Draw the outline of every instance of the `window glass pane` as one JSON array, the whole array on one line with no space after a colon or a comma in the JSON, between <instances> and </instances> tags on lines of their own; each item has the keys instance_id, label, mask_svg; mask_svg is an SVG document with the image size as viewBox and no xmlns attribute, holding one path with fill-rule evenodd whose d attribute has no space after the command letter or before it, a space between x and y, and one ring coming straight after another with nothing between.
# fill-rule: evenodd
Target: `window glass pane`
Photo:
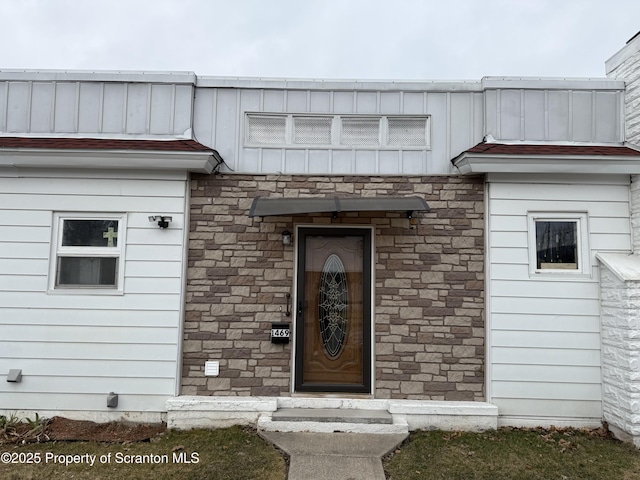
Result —
<instances>
[{"instance_id":1,"label":"window glass pane","mask_svg":"<svg viewBox=\"0 0 640 480\"><path fill-rule=\"evenodd\" d=\"M116 286L117 263L118 259L111 257L59 257L58 262L58 285L91 286Z\"/></svg>"},{"instance_id":2,"label":"window glass pane","mask_svg":"<svg viewBox=\"0 0 640 480\"><path fill-rule=\"evenodd\" d=\"M247 141L251 144L286 144L286 116L265 116L251 115L247 117Z\"/></svg>"},{"instance_id":3,"label":"window glass pane","mask_svg":"<svg viewBox=\"0 0 640 480\"><path fill-rule=\"evenodd\" d=\"M553 269L578 270L577 226L577 222L573 221L536 221L536 231L537 269Z\"/></svg>"},{"instance_id":4,"label":"window glass pane","mask_svg":"<svg viewBox=\"0 0 640 480\"><path fill-rule=\"evenodd\" d=\"M118 225L118 220L64 220L63 225L62 246L111 247L117 247Z\"/></svg>"},{"instance_id":5,"label":"window glass pane","mask_svg":"<svg viewBox=\"0 0 640 480\"><path fill-rule=\"evenodd\" d=\"M380 120L377 118L342 118L342 134L340 143L344 145L362 146L373 145L379 145L379 128Z\"/></svg>"},{"instance_id":6,"label":"window glass pane","mask_svg":"<svg viewBox=\"0 0 640 480\"><path fill-rule=\"evenodd\" d=\"M389 145L409 146L426 146L426 118L388 118L388 141Z\"/></svg>"},{"instance_id":7,"label":"window glass pane","mask_svg":"<svg viewBox=\"0 0 640 480\"><path fill-rule=\"evenodd\" d=\"M301 144L312 144L331 145L331 139L332 117L294 117L294 143Z\"/></svg>"}]
</instances>

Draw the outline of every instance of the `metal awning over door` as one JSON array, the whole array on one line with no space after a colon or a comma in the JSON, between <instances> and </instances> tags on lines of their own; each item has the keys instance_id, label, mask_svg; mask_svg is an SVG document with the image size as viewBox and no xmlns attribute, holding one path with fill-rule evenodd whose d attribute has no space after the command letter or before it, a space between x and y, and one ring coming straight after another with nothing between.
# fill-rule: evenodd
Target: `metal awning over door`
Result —
<instances>
[{"instance_id":1,"label":"metal awning over door","mask_svg":"<svg viewBox=\"0 0 640 480\"><path fill-rule=\"evenodd\" d=\"M424 199L416 196L400 197L322 197L300 198L266 198L258 196L254 199L248 217L285 216L314 213L331 213L369 211L399 211L406 212L410 219L415 211L429 211L430 207Z\"/></svg>"}]
</instances>

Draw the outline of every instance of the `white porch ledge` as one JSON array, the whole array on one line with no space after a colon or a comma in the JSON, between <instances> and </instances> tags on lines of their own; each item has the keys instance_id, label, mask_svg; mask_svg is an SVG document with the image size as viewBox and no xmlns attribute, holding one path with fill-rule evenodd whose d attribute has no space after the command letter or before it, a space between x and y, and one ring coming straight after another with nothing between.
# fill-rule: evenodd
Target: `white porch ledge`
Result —
<instances>
[{"instance_id":1,"label":"white porch ledge","mask_svg":"<svg viewBox=\"0 0 640 480\"><path fill-rule=\"evenodd\" d=\"M263 423L279 408L316 408L386 410L393 416L394 424L406 424L410 430L427 429L479 431L498 428L498 409L495 405L484 402L451 402L415 400L363 399L337 398L287 397L215 397L186 396L170 398L167 402L167 423L169 428L184 429L207 427L225 427L236 424L257 425L260 418Z\"/></svg>"}]
</instances>

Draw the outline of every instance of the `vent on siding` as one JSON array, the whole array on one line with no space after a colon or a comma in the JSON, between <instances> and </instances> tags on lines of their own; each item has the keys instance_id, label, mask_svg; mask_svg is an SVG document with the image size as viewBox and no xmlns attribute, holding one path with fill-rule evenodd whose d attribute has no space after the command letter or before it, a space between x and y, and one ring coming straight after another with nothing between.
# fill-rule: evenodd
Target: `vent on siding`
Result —
<instances>
[{"instance_id":1,"label":"vent on siding","mask_svg":"<svg viewBox=\"0 0 640 480\"><path fill-rule=\"evenodd\" d=\"M283 116L247 115L247 142L251 144L282 144L286 143L286 122L287 118Z\"/></svg>"},{"instance_id":2,"label":"vent on siding","mask_svg":"<svg viewBox=\"0 0 640 480\"><path fill-rule=\"evenodd\" d=\"M390 117L388 120L388 145L407 146L426 146L427 118L396 118Z\"/></svg>"},{"instance_id":3,"label":"vent on siding","mask_svg":"<svg viewBox=\"0 0 640 480\"><path fill-rule=\"evenodd\" d=\"M379 145L380 141L379 138L380 122L380 118L358 118L342 117L342 127L340 144L345 145L360 146Z\"/></svg>"},{"instance_id":4,"label":"vent on siding","mask_svg":"<svg viewBox=\"0 0 640 480\"><path fill-rule=\"evenodd\" d=\"M332 138L331 134L333 117L294 117L293 139L296 144L330 145L332 142Z\"/></svg>"}]
</instances>

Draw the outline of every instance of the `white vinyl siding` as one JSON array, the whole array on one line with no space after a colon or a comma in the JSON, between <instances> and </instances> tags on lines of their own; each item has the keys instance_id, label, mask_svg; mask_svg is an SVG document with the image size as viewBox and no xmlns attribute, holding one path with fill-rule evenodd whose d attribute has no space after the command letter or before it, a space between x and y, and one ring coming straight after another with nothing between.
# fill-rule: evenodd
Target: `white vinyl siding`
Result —
<instances>
[{"instance_id":1,"label":"white vinyl siding","mask_svg":"<svg viewBox=\"0 0 640 480\"><path fill-rule=\"evenodd\" d=\"M601 251L631 252L631 235L629 217L629 177L595 177L490 175L488 179L489 243L489 309L488 400L497 405L501 416L513 419L539 418L565 420L599 421L602 415L601 398L601 361L599 315L599 274L594 252ZM578 218L585 223L588 238L582 243L590 248L584 257L588 263L583 273L557 271L552 274L531 274L530 262L531 212L543 218L546 212L549 218Z\"/></svg>"},{"instance_id":2,"label":"white vinyl siding","mask_svg":"<svg viewBox=\"0 0 640 480\"><path fill-rule=\"evenodd\" d=\"M139 174L135 173L71 171L66 172L26 171L16 178L11 171L0 171L0 312L0 372L22 368L23 378L21 383L0 382L2 408L12 409L113 411L106 408L106 394L112 391L120 395L120 408L129 411L161 412L165 410L164 401L176 393L176 377L179 358L182 277L183 264L185 195L187 178L185 173ZM55 251L53 231L56 214L61 212L86 213L88 217L97 212L126 216L126 252L120 260L123 271L123 294L114 296L82 294L68 291L63 294L48 294L50 254ZM147 216L158 214L171 215L174 219L167 230L161 230Z\"/></svg>"}]
</instances>

